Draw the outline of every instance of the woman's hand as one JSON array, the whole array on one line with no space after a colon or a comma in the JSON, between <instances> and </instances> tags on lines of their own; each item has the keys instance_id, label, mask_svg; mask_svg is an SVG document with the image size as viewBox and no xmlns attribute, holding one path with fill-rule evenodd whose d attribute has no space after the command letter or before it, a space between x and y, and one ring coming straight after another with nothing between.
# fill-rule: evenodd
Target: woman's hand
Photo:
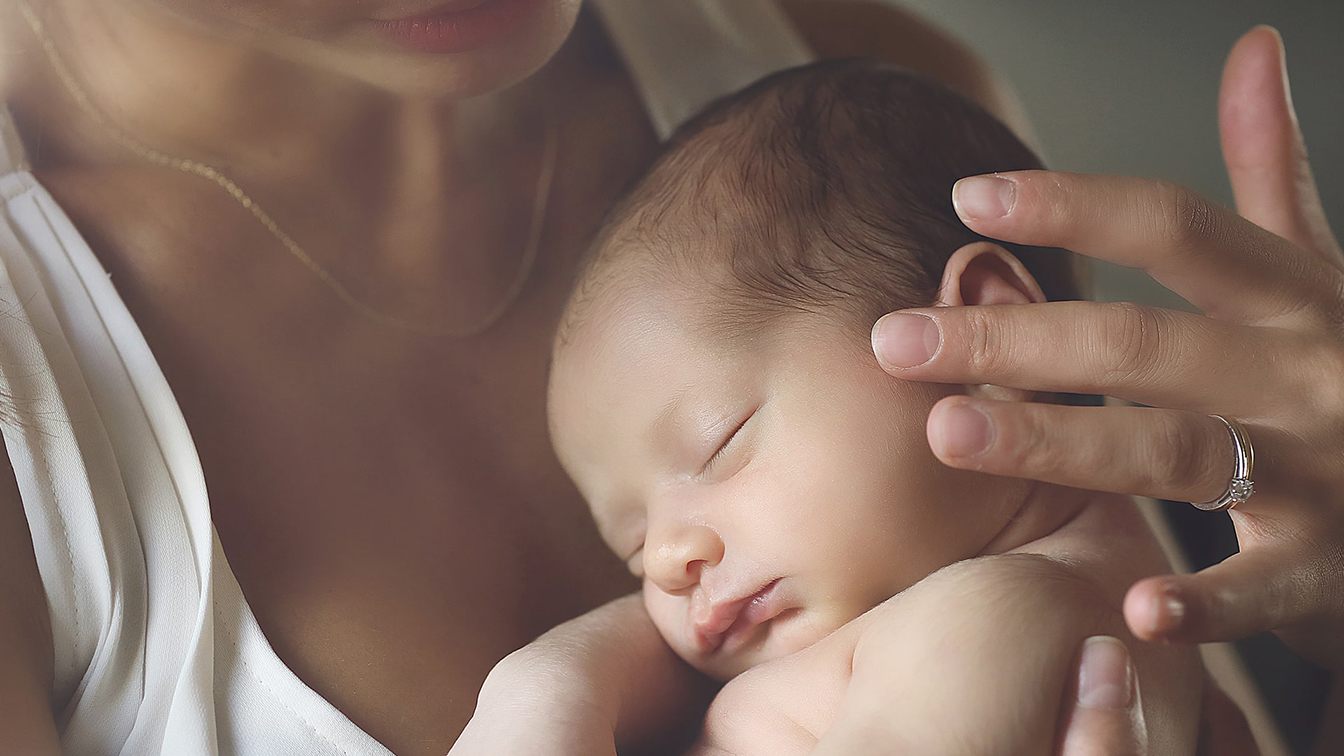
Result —
<instances>
[{"instance_id":1,"label":"woman's hand","mask_svg":"<svg viewBox=\"0 0 1344 756\"><path fill-rule=\"evenodd\" d=\"M948 465L1092 489L1192 501L1214 500L1227 489L1234 460L1228 430L1211 412L1245 424L1255 451L1254 496L1231 512L1242 553L1196 575L1150 578L1132 586L1125 604L1126 620L1139 638L1192 642L1228 640L1271 629L1300 653L1336 670L1344 669L1344 258L1323 214L1287 90L1281 42L1273 30L1258 27L1239 40L1226 66L1219 109L1223 148L1237 201L1237 214L1169 183L1128 178L1028 172L965 179L953 191L958 212L970 228L987 236L1024 244L1062 247L1143 270L1202 310L1203 316L1125 304L1079 303L924 309L886 316L874 330L874 350L889 373L903 379L1112 395L1151 407L1084 408L948 397L933 409L926 428L933 451Z\"/></svg>"},{"instance_id":2,"label":"woman's hand","mask_svg":"<svg viewBox=\"0 0 1344 756\"><path fill-rule=\"evenodd\" d=\"M1061 728L1059 756L1145 756L1149 753L1146 724L1143 715L1137 677L1127 649L1120 640L1109 636L1097 636L1086 640L1080 650L1077 671L1068 689Z\"/></svg>"},{"instance_id":3,"label":"woman's hand","mask_svg":"<svg viewBox=\"0 0 1344 756\"><path fill-rule=\"evenodd\" d=\"M479 696L476 711L448 756L497 756L501 754L527 754L537 756L615 756L619 742L622 754L660 754L672 752L683 733L694 733L696 718L702 713L710 691L705 681L673 654L656 631L637 593L614 601L555 628L500 662L489 674Z\"/></svg>"}]
</instances>

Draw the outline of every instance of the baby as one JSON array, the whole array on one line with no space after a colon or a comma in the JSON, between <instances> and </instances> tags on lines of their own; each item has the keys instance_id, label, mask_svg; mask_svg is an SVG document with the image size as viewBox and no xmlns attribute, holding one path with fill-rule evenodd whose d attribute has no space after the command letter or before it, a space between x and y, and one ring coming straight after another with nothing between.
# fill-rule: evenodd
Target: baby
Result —
<instances>
[{"instance_id":1,"label":"baby","mask_svg":"<svg viewBox=\"0 0 1344 756\"><path fill-rule=\"evenodd\" d=\"M933 81L875 63L842 60L780 73L713 107L685 126L602 228L566 310L555 348L548 407L556 452L588 502L605 540L641 581L647 610L666 641L685 661L726 684L710 709L698 752L772 756L807 753L846 710L846 690L875 681L899 691L887 714L902 725L909 753L1004 753L1051 753L1077 652L1084 638L1101 632L1128 639L1143 683L1143 706L1154 753L1193 753L1202 673L1192 651L1140 645L1127 636L1119 610L1125 589L1137 578L1169 569L1130 500L952 469L933 458L923 428L934 403L956 393L1003 399L1051 399L993 386L939 386L894 380L875 364L865 327L895 308L1011 304L1076 297L1072 265L1063 251L1000 246L961 225L949 202L951 184L964 175L1040 167L1031 152L990 115ZM950 718L971 720L986 742L940 743Z\"/></svg>"}]
</instances>

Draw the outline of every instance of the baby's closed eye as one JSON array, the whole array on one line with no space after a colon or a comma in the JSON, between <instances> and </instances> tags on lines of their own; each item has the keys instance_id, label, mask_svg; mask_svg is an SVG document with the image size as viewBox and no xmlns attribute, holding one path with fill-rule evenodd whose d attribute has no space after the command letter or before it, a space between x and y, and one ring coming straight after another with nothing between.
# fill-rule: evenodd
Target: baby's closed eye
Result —
<instances>
[{"instance_id":1,"label":"baby's closed eye","mask_svg":"<svg viewBox=\"0 0 1344 756\"><path fill-rule=\"evenodd\" d=\"M757 414L759 407L748 412L742 419L733 425L723 437L712 454L706 461L696 476L697 481L712 482L722 478L724 474L730 474L737 471L727 464L741 445L741 440L748 425Z\"/></svg>"}]
</instances>

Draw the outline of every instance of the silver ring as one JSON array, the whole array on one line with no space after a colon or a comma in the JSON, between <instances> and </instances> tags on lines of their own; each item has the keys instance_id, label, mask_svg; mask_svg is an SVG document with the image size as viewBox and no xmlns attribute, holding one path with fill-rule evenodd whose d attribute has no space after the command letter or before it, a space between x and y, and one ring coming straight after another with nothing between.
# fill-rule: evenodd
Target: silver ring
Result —
<instances>
[{"instance_id":1,"label":"silver ring","mask_svg":"<svg viewBox=\"0 0 1344 756\"><path fill-rule=\"evenodd\" d=\"M1221 421L1227 428L1233 444L1235 463L1233 473L1226 491L1221 497L1209 502L1192 502L1193 506L1203 511L1217 511L1228 510L1246 501L1254 492L1254 486L1251 478L1254 460L1253 448L1245 427L1238 422L1216 414L1211 416Z\"/></svg>"}]
</instances>

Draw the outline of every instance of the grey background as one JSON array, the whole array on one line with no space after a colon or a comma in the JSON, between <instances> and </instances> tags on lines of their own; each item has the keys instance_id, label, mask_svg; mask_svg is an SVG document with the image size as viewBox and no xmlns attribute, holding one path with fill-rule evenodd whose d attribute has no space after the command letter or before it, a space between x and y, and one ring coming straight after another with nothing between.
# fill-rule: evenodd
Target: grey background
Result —
<instances>
[{"instance_id":1,"label":"grey background","mask_svg":"<svg viewBox=\"0 0 1344 756\"><path fill-rule=\"evenodd\" d=\"M1221 163L1217 133L1217 94L1224 58L1239 35L1260 22L1276 26L1284 37L1293 95L1324 202L1337 234L1344 235L1344 33L1344 0L967 0L902 0L901 4L925 16L967 42L1015 86L1040 137L1048 164L1060 170L1138 175L1177 181L1229 206L1233 200ZM1170 304L1179 302L1138 272L1098 265L1095 294L1100 298Z\"/></svg>"}]
</instances>

